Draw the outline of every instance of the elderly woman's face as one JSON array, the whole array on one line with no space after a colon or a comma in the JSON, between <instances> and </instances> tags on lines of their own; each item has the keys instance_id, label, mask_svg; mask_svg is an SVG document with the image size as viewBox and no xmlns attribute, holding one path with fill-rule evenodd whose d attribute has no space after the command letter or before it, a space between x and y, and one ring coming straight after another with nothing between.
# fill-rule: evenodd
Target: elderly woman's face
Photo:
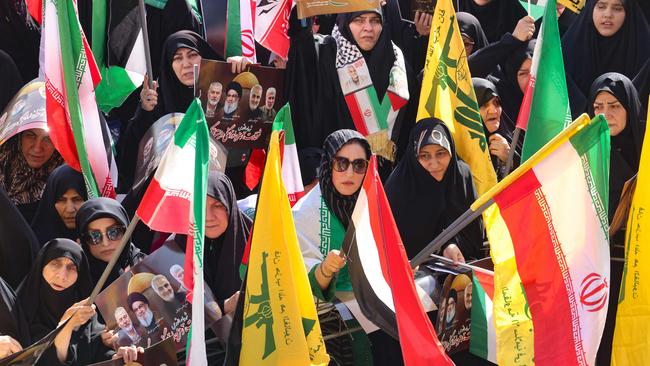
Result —
<instances>
[{"instance_id":1,"label":"elderly woman's face","mask_svg":"<svg viewBox=\"0 0 650 366\"><path fill-rule=\"evenodd\" d=\"M28 165L33 169L40 169L52 156L55 149L49 137L49 133L47 131L40 129L30 129L21 133L20 138L20 142L21 152Z\"/></svg>"},{"instance_id":2,"label":"elderly woman's face","mask_svg":"<svg viewBox=\"0 0 650 366\"><path fill-rule=\"evenodd\" d=\"M218 200L208 195L206 197L205 235L210 239L215 239L219 237L227 230L229 219L228 211L224 204Z\"/></svg>"},{"instance_id":3,"label":"elderly woman's face","mask_svg":"<svg viewBox=\"0 0 650 366\"><path fill-rule=\"evenodd\" d=\"M186 86L193 86L194 78L193 65L200 65L202 58L198 52L189 48L182 47L177 49L172 60L172 68L176 76L181 83Z\"/></svg>"},{"instance_id":4,"label":"elderly woman's face","mask_svg":"<svg viewBox=\"0 0 650 366\"><path fill-rule=\"evenodd\" d=\"M42 272L43 277L53 290L58 291L62 291L68 288L74 284L78 277L77 268L73 261L65 257L58 257L47 263Z\"/></svg>"},{"instance_id":5,"label":"elderly woman's face","mask_svg":"<svg viewBox=\"0 0 650 366\"><path fill-rule=\"evenodd\" d=\"M356 17L349 23L349 27L354 39L361 50L366 51L372 50L376 44L383 29L382 20L379 14L372 12L363 14Z\"/></svg>"},{"instance_id":6,"label":"elderly woman's face","mask_svg":"<svg viewBox=\"0 0 650 366\"><path fill-rule=\"evenodd\" d=\"M625 128L627 123L627 112L623 106L615 96L606 91L601 91L596 96L593 107L594 109L594 114L603 114L607 121L610 131L610 136L615 136L622 132Z\"/></svg>"},{"instance_id":7,"label":"elderly woman's face","mask_svg":"<svg viewBox=\"0 0 650 366\"><path fill-rule=\"evenodd\" d=\"M334 156L332 162L332 182L336 190L341 194L345 196L350 196L356 193L360 188L363 182L368 163L368 158L365 150L359 143L353 142L344 145Z\"/></svg>"}]
</instances>

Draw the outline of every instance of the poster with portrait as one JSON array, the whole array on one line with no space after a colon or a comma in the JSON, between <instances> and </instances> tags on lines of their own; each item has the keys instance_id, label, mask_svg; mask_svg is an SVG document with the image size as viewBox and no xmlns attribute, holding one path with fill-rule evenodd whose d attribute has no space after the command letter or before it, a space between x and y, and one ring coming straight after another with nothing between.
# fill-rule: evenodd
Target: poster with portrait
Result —
<instances>
[{"instance_id":1,"label":"poster with portrait","mask_svg":"<svg viewBox=\"0 0 650 366\"><path fill-rule=\"evenodd\" d=\"M286 97L283 91L284 77L284 70L254 65L248 66L245 71L238 74L232 74L232 65L224 62L209 60L202 60L199 78L200 97L212 138L228 149L228 167L243 165L247 162L250 149L267 147L273 122L278 110L286 103Z\"/></svg>"},{"instance_id":2,"label":"poster with portrait","mask_svg":"<svg viewBox=\"0 0 650 366\"><path fill-rule=\"evenodd\" d=\"M129 363L125 364L122 358L93 364L88 366L177 366L178 364L175 346L172 338L168 338L146 349L143 354L138 354L137 360Z\"/></svg>"},{"instance_id":3,"label":"poster with portrait","mask_svg":"<svg viewBox=\"0 0 650 366\"><path fill-rule=\"evenodd\" d=\"M185 253L173 242L168 242L122 275L98 295L95 302L106 323L107 329L112 330L118 335L117 346L137 345L145 348L171 337L177 350L184 349L191 322L191 304L186 300L187 291L183 283ZM206 285L205 304L206 325L211 326L222 318L221 310L213 298L211 292Z\"/></svg>"},{"instance_id":4,"label":"poster with portrait","mask_svg":"<svg viewBox=\"0 0 650 366\"><path fill-rule=\"evenodd\" d=\"M374 9L379 8L379 0L298 0L297 3L298 18L301 19L318 15L327 14L334 14L352 12Z\"/></svg>"},{"instance_id":5,"label":"poster with portrait","mask_svg":"<svg viewBox=\"0 0 650 366\"><path fill-rule=\"evenodd\" d=\"M12 354L0 360L0 366L28 366L35 365L43 354L53 343L58 334L68 322L69 319L62 323L55 329L34 344L18 352Z\"/></svg>"},{"instance_id":6,"label":"poster with portrait","mask_svg":"<svg viewBox=\"0 0 650 366\"><path fill-rule=\"evenodd\" d=\"M157 120L147 131L140 141L136 163L136 167L133 188L134 189L145 183L150 176L155 172L177 128L184 116L184 113L170 113ZM210 138L210 152L209 171L215 171L224 172L226 167L227 155L227 151L223 145Z\"/></svg>"},{"instance_id":7,"label":"poster with portrait","mask_svg":"<svg viewBox=\"0 0 650 366\"><path fill-rule=\"evenodd\" d=\"M47 129L45 102L45 85L43 81L36 79L21 88L18 92L5 108L0 117L0 145L1 145L15 135L26 130L36 128Z\"/></svg>"}]
</instances>

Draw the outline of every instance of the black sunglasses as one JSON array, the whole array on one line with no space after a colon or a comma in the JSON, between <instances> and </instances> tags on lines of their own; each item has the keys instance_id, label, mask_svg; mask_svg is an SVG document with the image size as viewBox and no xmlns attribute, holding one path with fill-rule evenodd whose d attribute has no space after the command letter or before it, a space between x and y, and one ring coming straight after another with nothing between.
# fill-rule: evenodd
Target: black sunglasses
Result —
<instances>
[{"instance_id":1,"label":"black sunglasses","mask_svg":"<svg viewBox=\"0 0 650 366\"><path fill-rule=\"evenodd\" d=\"M121 225L114 225L107 228L105 233L99 230L90 230L82 236L84 240L88 245L97 245L102 243L102 239L105 235L108 240L112 241L121 240L127 229Z\"/></svg>"},{"instance_id":2,"label":"black sunglasses","mask_svg":"<svg viewBox=\"0 0 650 366\"><path fill-rule=\"evenodd\" d=\"M364 159L356 159L352 161L345 157L333 156L332 163L333 169L339 172L343 172L347 171L350 165L352 165L353 172L359 174L365 174L368 166L368 160Z\"/></svg>"}]
</instances>

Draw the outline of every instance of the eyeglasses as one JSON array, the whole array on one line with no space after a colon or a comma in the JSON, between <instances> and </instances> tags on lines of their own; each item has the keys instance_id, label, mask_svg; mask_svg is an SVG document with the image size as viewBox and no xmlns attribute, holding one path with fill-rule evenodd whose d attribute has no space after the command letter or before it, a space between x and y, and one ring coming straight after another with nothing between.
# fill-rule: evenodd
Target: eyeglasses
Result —
<instances>
[{"instance_id":1,"label":"eyeglasses","mask_svg":"<svg viewBox=\"0 0 650 366\"><path fill-rule=\"evenodd\" d=\"M110 241L114 241L122 239L123 235L125 234L126 228L120 225L114 225L106 229L106 233L99 230L90 230L85 234L83 236L84 241L89 245L97 245L101 243L104 236Z\"/></svg>"},{"instance_id":2,"label":"eyeglasses","mask_svg":"<svg viewBox=\"0 0 650 366\"><path fill-rule=\"evenodd\" d=\"M347 158L343 157L333 156L332 163L333 169L339 172L343 172L347 171L350 165L352 165L353 172L359 174L365 174L368 166L368 160L364 159L356 159L351 161Z\"/></svg>"}]
</instances>

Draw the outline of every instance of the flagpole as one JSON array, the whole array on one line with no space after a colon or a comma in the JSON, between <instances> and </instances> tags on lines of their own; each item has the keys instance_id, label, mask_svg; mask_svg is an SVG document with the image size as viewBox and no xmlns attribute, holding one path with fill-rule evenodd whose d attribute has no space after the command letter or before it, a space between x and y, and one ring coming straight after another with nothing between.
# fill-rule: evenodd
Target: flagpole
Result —
<instances>
[{"instance_id":1,"label":"flagpole","mask_svg":"<svg viewBox=\"0 0 650 366\"><path fill-rule=\"evenodd\" d=\"M506 175L510 173L513 165L514 157L518 143L518 141L520 137L521 128L517 127L514 132L507 161L506 164Z\"/></svg>"},{"instance_id":2,"label":"flagpole","mask_svg":"<svg viewBox=\"0 0 650 366\"><path fill-rule=\"evenodd\" d=\"M194 64L193 67L193 94L194 98L198 98L200 96L198 95L197 94L197 88L199 72L199 66L198 64Z\"/></svg>"},{"instance_id":3,"label":"flagpole","mask_svg":"<svg viewBox=\"0 0 650 366\"><path fill-rule=\"evenodd\" d=\"M457 263L456 266L472 270L476 272L479 272L484 274L493 276L495 272L479 267L475 266L465 263ZM447 263L453 264L456 263L452 260L443 256L432 254L431 257L443 261Z\"/></svg>"},{"instance_id":4,"label":"flagpole","mask_svg":"<svg viewBox=\"0 0 650 366\"><path fill-rule=\"evenodd\" d=\"M483 213L488 207L494 203L493 199L489 199L480 206L474 211L470 208L459 217L431 242L410 261L411 267L415 268L430 258L430 255L440 250L440 248L457 234L475 219Z\"/></svg>"},{"instance_id":5,"label":"flagpole","mask_svg":"<svg viewBox=\"0 0 650 366\"><path fill-rule=\"evenodd\" d=\"M119 245L113 254L112 258L108 263L98 282L95 286L89 298L88 304L92 304L99 293L103 287L108 277L118 260L123 250L128 243L130 243L130 238L132 234L140 220L136 213L131 221L124 234L121 240Z\"/></svg>"},{"instance_id":6,"label":"flagpole","mask_svg":"<svg viewBox=\"0 0 650 366\"><path fill-rule=\"evenodd\" d=\"M528 6L527 10L528 12L528 16L530 16L531 12L531 0L528 0L527 4Z\"/></svg>"},{"instance_id":7,"label":"flagpole","mask_svg":"<svg viewBox=\"0 0 650 366\"><path fill-rule=\"evenodd\" d=\"M143 37L143 41L145 50L145 58L147 74L149 78L150 86L153 81L152 63L151 60L149 41L147 25L146 14L144 0L139 0L138 2L139 12Z\"/></svg>"}]
</instances>

